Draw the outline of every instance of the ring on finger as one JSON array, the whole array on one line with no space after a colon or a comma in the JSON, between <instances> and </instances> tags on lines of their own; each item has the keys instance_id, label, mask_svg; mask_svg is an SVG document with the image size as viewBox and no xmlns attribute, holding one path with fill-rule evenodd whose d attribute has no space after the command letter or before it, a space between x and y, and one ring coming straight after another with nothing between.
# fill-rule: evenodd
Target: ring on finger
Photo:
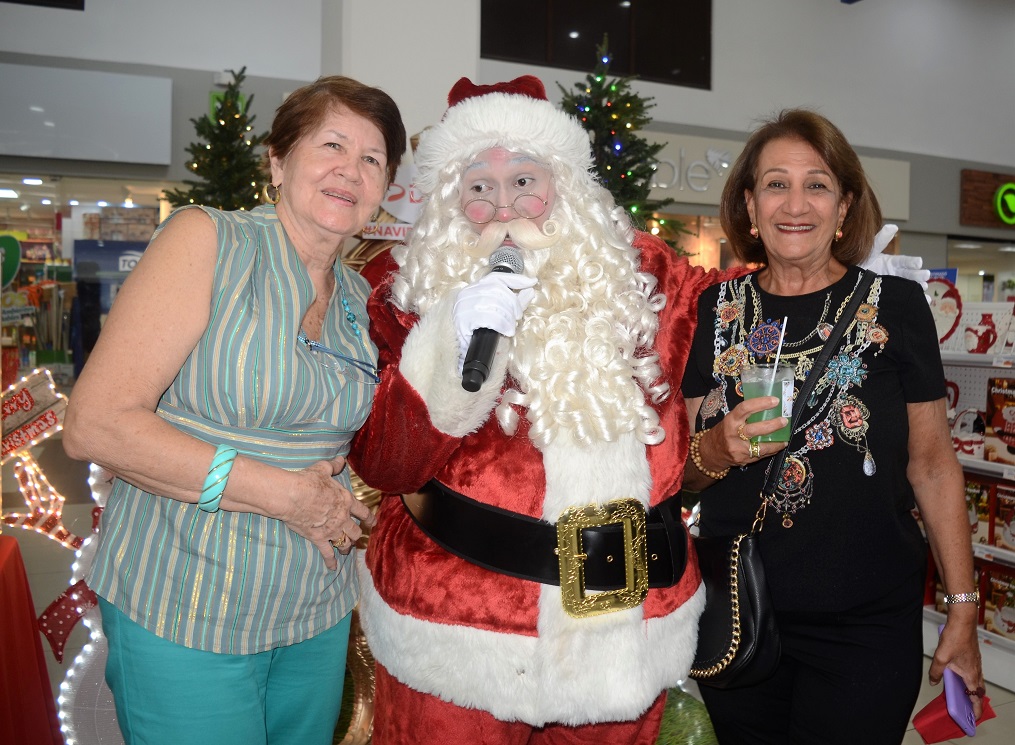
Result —
<instances>
[{"instance_id":1,"label":"ring on finger","mask_svg":"<svg viewBox=\"0 0 1015 745\"><path fill-rule=\"evenodd\" d=\"M760 458L760 442L752 441L749 445L749 453L751 458Z\"/></svg>"},{"instance_id":2,"label":"ring on finger","mask_svg":"<svg viewBox=\"0 0 1015 745\"><path fill-rule=\"evenodd\" d=\"M746 442L750 442L750 438L746 435L744 431L745 423L741 423L737 429L737 433L740 439Z\"/></svg>"},{"instance_id":3,"label":"ring on finger","mask_svg":"<svg viewBox=\"0 0 1015 745\"><path fill-rule=\"evenodd\" d=\"M343 534L341 538L334 544L340 549L346 548L350 544L350 539L347 534Z\"/></svg>"}]
</instances>

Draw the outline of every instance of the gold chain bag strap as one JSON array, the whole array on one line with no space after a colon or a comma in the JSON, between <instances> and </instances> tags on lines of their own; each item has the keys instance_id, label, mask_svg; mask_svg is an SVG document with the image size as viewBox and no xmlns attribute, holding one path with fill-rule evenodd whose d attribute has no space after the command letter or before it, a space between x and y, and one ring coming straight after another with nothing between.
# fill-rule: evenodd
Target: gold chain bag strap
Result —
<instances>
[{"instance_id":1,"label":"gold chain bag strap","mask_svg":"<svg viewBox=\"0 0 1015 745\"><path fill-rule=\"evenodd\" d=\"M706 607L699 621L699 638L690 676L701 684L719 688L733 688L753 685L771 676L777 667L781 651L778 629L768 590L759 542L769 498L774 494L789 449L788 446L775 456L765 485L760 495L762 500L749 532L733 536L701 537L693 539L706 594ZM872 272L864 270L864 275L854 291L850 302L826 341L821 352L795 400L790 431L794 432L802 416L805 402L864 299L875 277Z\"/></svg>"}]
</instances>

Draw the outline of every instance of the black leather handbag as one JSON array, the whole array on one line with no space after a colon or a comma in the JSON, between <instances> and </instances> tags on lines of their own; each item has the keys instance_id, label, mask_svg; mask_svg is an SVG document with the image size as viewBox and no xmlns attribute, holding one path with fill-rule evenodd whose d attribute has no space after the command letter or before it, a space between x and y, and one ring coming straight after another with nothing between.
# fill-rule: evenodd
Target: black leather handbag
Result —
<instances>
[{"instance_id":1,"label":"black leather handbag","mask_svg":"<svg viewBox=\"0 0 1015 745\"><path fill-rule=\"evenodd\" d=\"M768 589L759 543L768 501L774 493L789 449L788 445L776 455L761 495L762 502L749 532L731 536L695 538L694 544L706 593L705 609L699 621L699 634L695 657L690 674L699 684L720 688L734 688L752 685L769 678L778 666L781 650L778 628ZM803 412L805 402L868 291L876 275L864 269L864 275L854 290L852 299L826 341L821 352L795 400L790 431L794 432Z\"/></svg>"}]
</instances>

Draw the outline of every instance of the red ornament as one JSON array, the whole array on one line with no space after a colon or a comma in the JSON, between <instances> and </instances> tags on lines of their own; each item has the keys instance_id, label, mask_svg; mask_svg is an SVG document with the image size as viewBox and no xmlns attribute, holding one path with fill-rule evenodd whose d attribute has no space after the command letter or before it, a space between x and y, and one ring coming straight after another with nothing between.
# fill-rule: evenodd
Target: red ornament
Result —
<instances>
[{"instance_id":1,"label":"red ornament","mask_svg":"<svg viewBox=\"0 0 1015 745\"><path fill-rule=\"evenodd\" d=\"M82 579L70 587L54 600L38 618L39 631L46 637L57 661L62 663L64 648L73 628L88 610L97 605L97 597Z\"/></svg>"}]
</instances>

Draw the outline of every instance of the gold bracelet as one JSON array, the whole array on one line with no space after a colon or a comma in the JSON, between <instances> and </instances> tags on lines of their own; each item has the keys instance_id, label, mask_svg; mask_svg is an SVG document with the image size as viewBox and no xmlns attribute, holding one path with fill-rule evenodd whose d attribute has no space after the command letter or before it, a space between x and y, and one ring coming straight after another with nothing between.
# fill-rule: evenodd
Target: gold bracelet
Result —
<instances>
[{"instance_id":1,"label":"gold bracelet","mask_svg":"<svg viewBox=\"0 0 1015 745\"><path fill-rule=\"evenodd\" d=\"M694 434L691 440L689 449L691 458L696 468L704 475L716 481L720 480L728 475L730 467L718 472L708 470L702 463L700 452L700 441L707 430L703 430Z\"/></svg>"}]
</instances>

